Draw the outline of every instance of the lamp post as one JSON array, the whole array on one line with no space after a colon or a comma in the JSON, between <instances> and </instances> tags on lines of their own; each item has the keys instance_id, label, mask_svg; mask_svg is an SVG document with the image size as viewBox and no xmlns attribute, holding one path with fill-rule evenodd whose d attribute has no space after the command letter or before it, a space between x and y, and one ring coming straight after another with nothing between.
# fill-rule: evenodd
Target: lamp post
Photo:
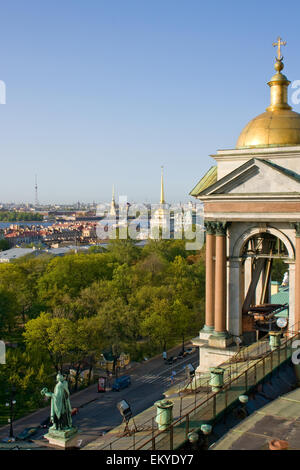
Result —
<instances>
[{"instance_id":1,"label":"lamp post","mask_svg":"<svg viewBox=\"0 0 300 470\"><path fill-rule=\"evenodd\" d=\"M9 436L10 438L14 438L13 429L14 409L15 404L16 406L16 400L14 399L14 395L16 390L14 386L10 388L10 395L9 402L6 402L5 406L9 408L9 414L10 416L8 420L10 424L10 429Z\"/></svg>"}]
</instances>

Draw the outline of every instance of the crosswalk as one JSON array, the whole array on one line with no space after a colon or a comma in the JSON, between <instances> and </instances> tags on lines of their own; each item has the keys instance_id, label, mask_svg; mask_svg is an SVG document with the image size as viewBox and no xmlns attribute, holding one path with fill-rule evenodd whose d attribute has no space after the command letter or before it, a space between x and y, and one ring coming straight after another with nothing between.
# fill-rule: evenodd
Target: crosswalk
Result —
<instances>
[{"instance_id":1,"label":"crosswalk","mask_svg":"<svg viewBox=\"0 0 300 470\"><path fill-rule=\"evenodd\" d=\"M142 376L135 378L134 382L137 383L143 384L148 383L150 384L155 382L159 382L164 385L169 384L167 385L172 385L171 376L173 370L177 373L174 375L174 379L175 383L176 381L184 379L185 375L185 369L186 365L181 364L179 367L179 364L175 366L174 365L171 371L167 370L155 375L151 374L146 374ZM193 360L195 361L191 361L193 365L197 365L197 360Z\"/></svg>"},{"instance_id":2,"label":"crosswalk","mask_svg":"<svg viewBox=\"0 0 300 470\"><path fill-rule=\"evenodd\" d=\"M170 381L169 377L163 377L155 375L145 375L135 379L135 382L138 383L151 383L159 381L162 383L166 383Z\"/></svg>"}]
</instances>

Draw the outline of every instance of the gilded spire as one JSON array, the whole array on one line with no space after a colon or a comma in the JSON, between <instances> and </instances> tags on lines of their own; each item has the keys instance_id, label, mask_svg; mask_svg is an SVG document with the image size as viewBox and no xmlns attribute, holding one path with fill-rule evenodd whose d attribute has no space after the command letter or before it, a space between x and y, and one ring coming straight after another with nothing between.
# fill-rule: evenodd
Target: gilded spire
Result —
<instances>
[{"instance_id":1,"label":"gilded spire","mask_svg":"<svg viewBox=\"0 0 300 470\"><path fill-rule=\"evenodd\" d=\"M290 82L285 75L280 72L284 69L283 58L281 54L281 46L286 46L287 42L278 37L277 42L273 43L273 47L277 47L277 54L276 61L274 67L277 73L273 76L268 84L270 86L271 96L271 100L270 105L267 109L267 111L275 111L281 109L293 109L288 105L287 98L287 89Z\"/></svg>"},{"instance_id":2,"label":"gilded spire","mask_svg":"<svg viewBox=\"0 0 300 470\"><path fill-rule=\"evenodd\" d=\"M163 166L161 166L161 191L160 200L160 204L165 204L164 196L164 192L163 175Z\"/></svg>"},{"instance_id":3,"label":"gilded spire","mask_svg":"<svg viewBox=\"0 0 300 470\"><path fill-rule=\"evenodd\" d=\"M116 201L115 200L115 189L113 184L112 189L112 202Z\"/></svg>"},{"instance_id":4,"label":"gilded spire","mask_svg":"<svg viewBox=\"0 0 300 470\"><path fill-rule=\"evenodd\" d=\"M116 211L115 196L115 189L113 184L112 191L112 199L110 207L110 215L114 216L116 215Z\"/></svg>"}]
</instances>

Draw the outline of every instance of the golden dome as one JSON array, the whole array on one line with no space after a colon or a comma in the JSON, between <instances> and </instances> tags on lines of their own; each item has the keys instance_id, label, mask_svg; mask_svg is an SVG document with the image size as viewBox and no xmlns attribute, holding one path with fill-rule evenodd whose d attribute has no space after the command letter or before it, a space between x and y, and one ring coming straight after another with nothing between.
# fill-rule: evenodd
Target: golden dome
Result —
<instances>
[{"instance_id":1,"label":"golden dome","mask_svg":"<svg viewBox=\"0 0 300 470\"><path fill-rule=\"evenodd\" d=\"M251 148L256 147L279 146L300 145L300 114L297 113L290 110L275 110L273 111L267 111L257 116L247 124L240 135L236 145L237 148Z\"/></svg>"},{"instance_id":2,"label":"golden dome","mask_svg":"<svg viewBox=\"0 0 300 470\"><path fill-rule=\"evenodd\" d=\"M282 62L282 57L278 56L274 67L277 72L268 83L271 93L271 103L264 113L260 114L248 123L244 128L237 141L236 148L249 148L275 146L285 146L300 145L300 114L294 112L287 102L287 88L290 83L286 77L281 72L284 66Z\"/></svg>"}]
</instances>

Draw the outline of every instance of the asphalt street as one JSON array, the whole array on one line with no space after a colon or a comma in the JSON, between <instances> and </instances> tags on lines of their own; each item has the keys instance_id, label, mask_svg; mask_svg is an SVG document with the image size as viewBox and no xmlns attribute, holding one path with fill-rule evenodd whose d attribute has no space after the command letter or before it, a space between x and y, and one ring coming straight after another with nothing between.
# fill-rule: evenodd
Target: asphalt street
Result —
<instances>
[{"instance_id":1,"label":"asphalt street","mask_svg":"<svg viewBox=\"0 0 300 470\"><path fill-rule=\"evenodd\" d=\"M92 440L118 425L122 422L122 418L117 408L117 403L124 398L130 405L134 416L153 405L155 401L164 398L163 392L172 386L170 378L173 371L176 372L175 379L175 383L185 378L185 366L190 363L195 367L198 365L198 350L192 354L177 360L173 365L166 365L162 358L155 361L150 369L146 363L138 368L130 374L132 382L129 387L119 392L115 392L111 391L100 394L96 393L95 401L81 408L78 415L74 416L73 422L80 430L80 439L83 440L82 445ZM143 368L145 369L143 374Z\"/></svg>"},{"instance_id":2,"label":"asphalt street","mask_svg":"<svg viewBox=\"0 0 300 470\"><path fill-rule=\"evenodd\" d=\"M131 378L131 384L128 388L124 389L119 392L115 392L110 390L104 393L97 393L97 385L93 385L77 394L71 395L71 406L79 408L79 413L73 417L73 424L78 427L80 431L80 435L79 439L82 440L82 446L102 435L122 422L122 418L117 408L117 403L124 398L130 405L134 416L153 405L155 401L164 398L163 393L172 386L171 378L172 372L176 372L175 379L175 383L185 379L185 366L190 363L196 368L198 364L199 356L197 348L196 351L180 359L170 365L165 363L161 355L150 360L137 365L133 369L126 372ZM39 425L43 420L49 416L50 407L38 411L14 423L15 436L25 428ZM8 436L8 426L0 428L0 439ZM47 432L47 429L40 429L37 434L33 437L34 440L41 439L43 435ZM169 356L178 354L181 348L179 347L169 352Z\"/></svg>"}]
</instances>

